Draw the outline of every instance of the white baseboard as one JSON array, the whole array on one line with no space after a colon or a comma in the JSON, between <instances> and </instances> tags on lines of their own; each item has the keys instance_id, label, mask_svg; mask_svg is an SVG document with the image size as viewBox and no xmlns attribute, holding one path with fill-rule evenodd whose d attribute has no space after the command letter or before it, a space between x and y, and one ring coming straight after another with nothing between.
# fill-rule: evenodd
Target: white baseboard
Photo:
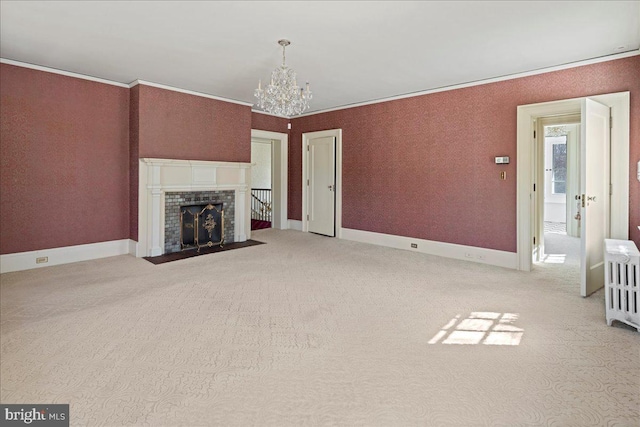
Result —
<instances>
[{"instance_id":1,"label":"white baseboard","mask_svg":"<svg viewBox=\"0 0 640 427\"><path fill-rule=\"evenodd\" d=\"M517 254L515 253L483 248L460 245L406 237L351 229L342 228L342 238L348 240L413 251L428 254L503 267L513 269L517 269ZM411 248L412 243L418 246L416 248Z\"/></svg>"},{"instance_id":2,"label":"white baseboard","mask_svg":"<svg viewBox=\"0 0 640 427\"><path fill-rule=\"evenodd\" d=\"M288 228L293 230L302 231L302 221L296 220L288 219Z\"/></svg>"},{"instance_id":3,"label":"white baseboard","mask_svg":"<svg viewBox=\"0 0 640 427\"><path fill-rule=\"evenodd\" d=\"M127 254L134 253L136 249L137 243L129 239L120 240L80 245L48 249L17 253L0 255L0 273L4 273L32 269L95 259ZM36 258L46 258L48 261L41 263L36 263Z\"/></svg>"},{"instance_id":4,"label":"white baseboard","mask_svg":"<svg viewBox=\"0 0 640 427\"><path fill-rule=\"evenodd\" d=\"M130 239L128 240L129 244L129 254L137 257L138 255L138 242Z\"/></svg>"}]
</instances>

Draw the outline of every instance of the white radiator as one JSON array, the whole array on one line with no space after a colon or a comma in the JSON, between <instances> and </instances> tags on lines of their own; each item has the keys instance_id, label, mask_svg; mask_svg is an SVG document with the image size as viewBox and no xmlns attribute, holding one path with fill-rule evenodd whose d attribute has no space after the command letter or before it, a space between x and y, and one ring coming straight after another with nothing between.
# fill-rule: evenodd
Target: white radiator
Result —
<instances>
[{"instance_id":1,"label":"white radiator","mask_svg":"<svg viewBox=\"0 0 640 427\"><path fill-rule=\"evenodd\" d=\"M640 333L640 253L633 241L605 239L605 289L606 319L608 326L612 325L613 319L635 327Z\"/></svg>"}]
</instances>

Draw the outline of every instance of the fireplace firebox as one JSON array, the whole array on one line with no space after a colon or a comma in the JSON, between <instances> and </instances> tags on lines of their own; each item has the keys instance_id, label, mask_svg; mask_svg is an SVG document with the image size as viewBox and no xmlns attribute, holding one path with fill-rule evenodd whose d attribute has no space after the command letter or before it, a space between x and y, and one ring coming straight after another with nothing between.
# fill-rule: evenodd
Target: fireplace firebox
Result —
<instances>
[{"instance_id":1,"label":"fireplace firebox","mask_svg":"<svg viewBox=\"0 0 640 427\"><path fill-rule=\"evenodd\" d=\"M180 207L180 242L182 250L196 248L199 252L202 247L212 247L216 245L224 246L224 212L222 203L208 203L204 205L189 205Z\"/></svg>"},{"instance_id":2,"label":"fireplace firebox","mask_svg":"<svg viewBox=\"0 0 640 427\"><path fill-rule=\"evenodd\" d=\"M164 246L164 253L170 253L182 251L181 232L182 228L180 219L183 208L189 206L199 206L198 212L209 204L216 205L222 204L224 212L224 223L222 226L223 230L221 236L224 240L224 244L235 242L235 194L234 190L216 190L212 191L199 191L169 192L165 193ZM215 222L221 223L215 217L213 212ZM193 247L197 247L194 240ZM218 240L212 240L213 243Z\"/></svg>"}]
</instances>

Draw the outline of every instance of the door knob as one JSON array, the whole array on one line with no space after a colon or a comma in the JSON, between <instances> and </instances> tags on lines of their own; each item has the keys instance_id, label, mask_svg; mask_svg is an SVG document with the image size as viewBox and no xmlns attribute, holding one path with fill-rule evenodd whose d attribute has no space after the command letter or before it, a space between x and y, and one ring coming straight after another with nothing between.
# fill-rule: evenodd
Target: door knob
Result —
<instances>
[{"instance_id":1,"label":"door knob","mask_svg":"<svg viewBox=\"0 0 640 427\"><path fill-rule=\"evenodd\" d=\"M328 187L330 191L333 191L334 190L334 186L333 185L329 185Z\"/></svg>"}]
</instances>

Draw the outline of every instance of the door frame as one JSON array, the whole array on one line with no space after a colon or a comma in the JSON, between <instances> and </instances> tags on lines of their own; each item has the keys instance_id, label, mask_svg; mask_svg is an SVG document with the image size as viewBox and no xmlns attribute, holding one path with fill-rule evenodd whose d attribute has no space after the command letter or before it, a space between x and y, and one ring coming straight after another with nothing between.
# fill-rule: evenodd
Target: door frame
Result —
<instances>
[{"instance_id":1,"label":"door frame","mask_svg":"<svg viewBox=\"0 0 640 427\"><path fill-rule=\"evenodd\" d=\"M308 148L310 139L324 137L334 137L336 142L335 153L335 164L336 168L335 185L335 237L342 238L342 129L333 129L329 130L303 133L302 138L302 232L308 232L309 225L307 217L308 213L309 193L307 189L309 154Z\"/></svg>"},{"instance_id":2,"label":"door frame","mask_svg":"<svg viewBox=\"0 0 640 427\"><path fill-rule=\"evenodd\" d=\"M272 228L279 229L288 229L288 212L287 208L288 186L288 134L251 129L251 138L266 139L271 140L271 149L272 151L271 166L272 182L271 180L272 192Z\"/></svg>"},{"instance_id":3,"label":"door frame","mask_svg":"<svg viewBox=\"0 0 640 427\"><path fill-rule=\"evenodd\" d=\"M623 92L517 106L517 261L517 270L530 271L532 267L534 202L533 187L535 170L534 141L535 120L547 116L570 114L580 109L582 99L589 98L611 107L611 181L612 185L609 238L628 240L629 234L629 126L630 119L630 92Z\"/></svg>"}]
</instances>

